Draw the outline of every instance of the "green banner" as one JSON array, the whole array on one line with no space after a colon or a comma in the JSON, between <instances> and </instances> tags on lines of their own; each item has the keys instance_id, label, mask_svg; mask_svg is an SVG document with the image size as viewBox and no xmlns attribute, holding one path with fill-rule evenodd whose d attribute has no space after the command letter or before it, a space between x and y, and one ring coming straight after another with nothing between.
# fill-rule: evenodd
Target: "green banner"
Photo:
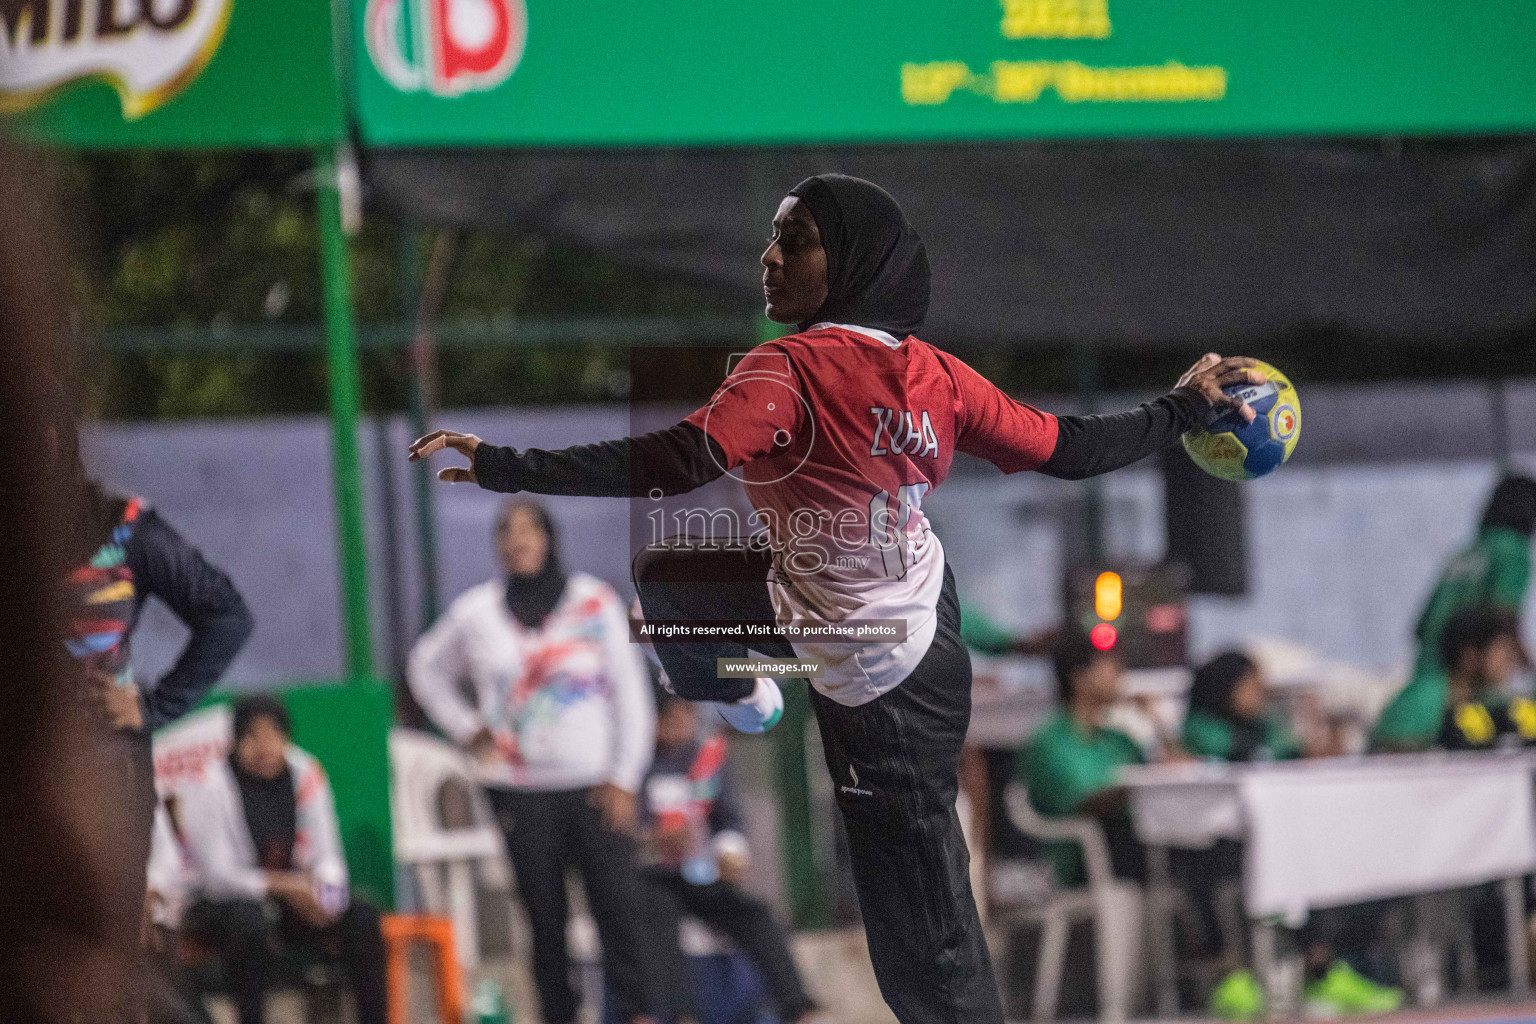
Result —
<instances>
[{"instance_id":1,"label":"green banner","mask_svg":"<svg viewBox=\"0 0 1536 1024\"><path fill-rule=\"evenodd\" d=\"M359 0L354 5L357 111L365 140L386 145L608 145L857 142L1087 136L1503 132L1536 129L1536 5L1525 0L1285 0L778 0L772 3L597 0Z\"/></svg>"},{"instance_id":2,"label":"green banner","mask_svg":"<svg viewBox=\"0 0 1536 1024\"><path fill-rule=\"evenodd\" d=\"M84 147L308 147L341 139L344 121L334 60L331 6L326 0L0 0L0 114L17 114L23 130L57 142Z\"/></svg>"}]
</instances>

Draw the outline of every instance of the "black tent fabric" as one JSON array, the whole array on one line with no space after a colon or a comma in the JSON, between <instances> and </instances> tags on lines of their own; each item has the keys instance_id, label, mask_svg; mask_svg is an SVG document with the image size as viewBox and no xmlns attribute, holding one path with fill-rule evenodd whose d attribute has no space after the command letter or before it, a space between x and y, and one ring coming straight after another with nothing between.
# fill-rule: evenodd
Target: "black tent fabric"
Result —
<instances>
[{"instance_id":1,"label":"black tent fabric","mask_svg":"<svg viewBox=\"0 0 1536 1024\"><path fill-rule=\"evenodd\" d=\"M412 223L536 232L558 243L597 249L636 265L709 283L750 307L760 304L758 256L779 198L808 174L839 171L876 181L894 195L926 240L933 269L933 300L924 337L938 343L1204 345L1225 348L1246 340L1319 330L1331 337L1454 343L1525 337L1536 331L1536 137L1457 140L1339 140L1133 141L884 147L593 151L551 150L383 150L370 152L363 167L374 207Z\"/></svg>"}]
</instances>

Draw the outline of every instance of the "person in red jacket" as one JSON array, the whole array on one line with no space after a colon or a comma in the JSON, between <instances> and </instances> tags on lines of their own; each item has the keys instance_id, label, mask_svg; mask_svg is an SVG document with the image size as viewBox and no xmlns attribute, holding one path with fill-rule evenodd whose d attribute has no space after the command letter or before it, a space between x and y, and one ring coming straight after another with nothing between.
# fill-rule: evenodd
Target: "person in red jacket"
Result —
<instances>
[{"instance_id":1,"label":"person in red jacket","mask_svg":"<svg viewBox=\"0 0 1536 1024\"><path fill-rule=\"evenodd\" d=\"M865 639L778 637L656 643L658 654L678 695L714 702L737 729L762 732L782 711L781 693L771 679L717 678L717 660L756 654L817 661L811 695L846 832L874 969L884 997L902 1024L963 1020L971 1024L999 1024L1002 1012L968 876L968 855L955 809L958 756L969 718L971 665L963 644L953 576L922 512L923 498L949 474L956 451L982 457L1008 472L1035 471L1072 480L1109 472L1156 452L1213 415L1254 413L1222 387L1264 381L1253 360L1206 355L1165 396L1122 414L1056 417L1011 399L961 360L916 337L929 307L929 266L922 240L892 197L868 181L835 174L806 178L780 204L762 261L766 315L798 332L760 346L738 361L708 404L666 431L554 451L495 446L467 433L441 429L412 443L412 460L450 448L471 458L471 466L443 469L438 477L494 490L649 498L686 493L729 472L743 481L763 530L749 537L707 538L703 544L661 537L639 553L632 569L647 622L715 620L844 628L864 622Z\"/></svg>"}]
</instances>

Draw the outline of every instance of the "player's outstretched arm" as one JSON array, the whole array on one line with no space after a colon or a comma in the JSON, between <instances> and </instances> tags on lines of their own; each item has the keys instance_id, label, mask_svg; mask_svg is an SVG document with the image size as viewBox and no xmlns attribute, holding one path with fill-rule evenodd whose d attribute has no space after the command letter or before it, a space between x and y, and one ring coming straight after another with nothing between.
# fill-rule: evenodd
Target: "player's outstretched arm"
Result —
<instances>
[{"instance_id":1,"label":"player's outstretched arm","mask_svg":"<svg viewBox=\"0 0 1536 1024\"><path fill-rule=\"evenodd\" d=\"M475 435L449 430L437 430L411 443L408 459L416 461L450 449L470 458L470 466L445 468L437 473L440 480L451 483L476 483L484 489L507 493L523 491L544 494L624 497L646 496L659 489L664 495L683 494L722 476L726 462L718 445L699 428L687 422L645 435L551 451L539 449L524 450L488 444Z\"/></svg>"},{"instance_id":2,"label":"player's outstretched arm","mask_svg":"<svg viewBox=\"0 0 1536 1024\"><path fill-rule=\"evenodd\" d=\"M1057 440L1051 456L1038 471L1062 479L1082 480L1127 466L1170 445L1184 432L1204 422L1210 414L1236 411L1250 422L1255 414L1242 402L1221 390L1231 385L1264 383L1266 376L1253 368L1257 361L1246 357L1224 358L1209 352L1184 374L1170 393L1124 413L1090 416L1062 416L1057 418Z\"/></svg>"},{"instance_id":3,"label":"player's outstretched arm","mask_svg":"<svg viewBox=\"0 0 1536 1024\"><path fill-rule=\"evenodd\" d=\"M958 359L951 364L963 403L956 448L992 462L1007 473L1031 470L1062 479L1084 479L1127 466L1168 446L1187 430L1204 422L1213 410L1237 410L1249 420L1254 413L1221 389L1234 384L1261 383L1266 379L1253 360L1242 357L1223 359L1212 353L1197 362L1168 394L1123 413L1088 416L1052 416L1012 399Z\"/></svg>"},{"instance_id":4,"label":"player's outstretched arm","mask_svg":"<svg viewBox=\"0 0 1536 1024\"><path fill-rule=\"evenodd\" d=\"M1262 383L1266 378L1262 372L1252 369L1257 361L1244 357L1224 358L1209 352L1184 374L1170 393L1127 412L1093 416L1062 416L1057 419L1058 433L1053 453L1039 471L1058 478L1078 480L1096 476L1127 466L1170 445L1184 432L1204 422L1214 412L1236 411L1250 422L1255 413L1242 402L1223 392L1223 387L1247 383Z\"/></svg>"}]
</instances>

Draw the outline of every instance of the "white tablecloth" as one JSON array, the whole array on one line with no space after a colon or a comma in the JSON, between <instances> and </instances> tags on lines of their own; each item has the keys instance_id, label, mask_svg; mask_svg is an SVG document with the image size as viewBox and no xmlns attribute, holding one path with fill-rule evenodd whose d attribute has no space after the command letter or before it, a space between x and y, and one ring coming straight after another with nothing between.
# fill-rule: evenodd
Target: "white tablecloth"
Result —
<instances>
[{"instance_id":1,"label":"white tablecloth","mask_svg":"<svg viewBox=\"0 0 1536 1024\"><path fill-rule=\"evenodd\" d=\"M1532 774L1536 758L1527 753L1402 755L1246 766L1200 764L1142 769L1127 772L1133 818L1142 841L1158 846L1201 848L1223 836L1245 839L1245 901L1250 917L1280 916L1295 923L1313 909L1476 884L1536 872L1536 816L1533 812Z\"/></svg>"}]
</instances>

